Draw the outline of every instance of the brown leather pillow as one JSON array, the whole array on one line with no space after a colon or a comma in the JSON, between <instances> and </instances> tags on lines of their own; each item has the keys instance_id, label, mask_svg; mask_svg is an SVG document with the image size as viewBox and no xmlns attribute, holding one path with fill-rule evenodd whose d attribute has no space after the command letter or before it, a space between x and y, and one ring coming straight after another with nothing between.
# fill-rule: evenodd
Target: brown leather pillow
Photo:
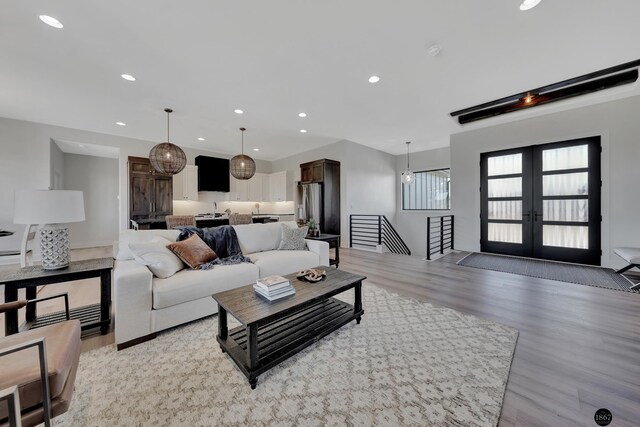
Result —
<instances>
[{"instance_id":1,"label":"brown leather pillow","mask_svg":"<svg viewBox=\"0 0 640 427\"><path fill-rule=\"evenodd\" d=\"M192 236L185 240L169 244L167 248L181 259L186 264L193 269L199 269L201 265L212 261L218 258L216 254L197 234L193 234Z\"/></svg>"}]
</instances>

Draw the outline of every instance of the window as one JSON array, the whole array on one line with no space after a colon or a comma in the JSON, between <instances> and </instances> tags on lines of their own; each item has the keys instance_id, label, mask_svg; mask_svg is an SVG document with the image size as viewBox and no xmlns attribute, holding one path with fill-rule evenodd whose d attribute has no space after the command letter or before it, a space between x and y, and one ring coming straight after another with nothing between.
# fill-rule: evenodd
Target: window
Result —
<instances>
[{"instance_id":1,"label":"window","mask_svg":"<svg viewBox=\"0 0 640 427\"><path fill-rule=\"evenodd\" d=\"M402 210L450 210L450 169L441 169L437 170L415 172L416 178L415 182L409 185L403 184L402 193L403 193L402 206Z\"/></svg>"}]
</instances>

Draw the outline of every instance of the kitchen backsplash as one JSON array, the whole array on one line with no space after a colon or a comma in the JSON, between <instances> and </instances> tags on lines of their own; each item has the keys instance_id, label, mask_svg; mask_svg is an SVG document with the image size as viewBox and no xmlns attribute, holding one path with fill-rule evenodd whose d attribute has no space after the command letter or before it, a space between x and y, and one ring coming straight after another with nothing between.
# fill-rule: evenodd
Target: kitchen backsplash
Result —
<instances>
[{"instance_id":1,"label":"kitchen backsplash","mask_svg":"<svg viewBox=\"0 0 640 427\"><path fill-rule=\"evenodd\" d=\"M202 192L198 194L199 201L185 201L179 200L173 202L173 210L174 215L193 215L213 212L213 203L216 202L217 206L216 213L223 213L227 208L233 213L252 213L257 214L256 202L247 202L225 201L225 193ZM288 215L294 214L295 210L293 201L287 201L283 202L259 202L259 214Z\"/></svg>"}]
</instances>

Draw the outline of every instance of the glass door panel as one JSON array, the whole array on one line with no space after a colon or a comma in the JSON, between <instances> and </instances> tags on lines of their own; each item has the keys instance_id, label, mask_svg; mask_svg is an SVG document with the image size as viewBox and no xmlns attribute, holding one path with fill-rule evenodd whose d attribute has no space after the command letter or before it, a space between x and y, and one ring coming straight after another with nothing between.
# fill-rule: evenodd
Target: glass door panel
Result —
<instances>
[{"instance_id":1,"label":"glass door panel","mask_svg":"<svg viewBox=\"0 0 640 427\"><path fill-rule=\"evenodd\" d=\"M488 241L498 242L513 243L521 244L523 240L522 237L522 224L493 223L490 222L488 225Z\"/></svg>"},{"instance_id":2,"label":"glass door panel","mask_svg":"<svg viewBox=\"0 0 640 427\"><path fill-rule=\"evenodd\" d=\"M589 228L586 226L573 226L551 225L543 225L543 245L548 246L566 248L571 248L588 249L588 236Z\"/></svg>"},{"instance_id":3,"label":"glass door panel","mask_svg":"<svg viewBox=\"0 0 640 427\"><path fill-rule=\"evenodd\" d=\"M494 219L503 220L522 220L522 200L511 200L495 201L488 201L488 219L490 220Z\"/></svg>"},{"instance_id":4,"label":"glass door panel","mask_svg":"<svg viewBox=\"0 0 640 427\"><path fill-rule=\"evenodd\" d=\"M515 177L513 178L509 178L495 179L491 178L488 182L488 197L492 198L509 197L522 197L522 177Z\"/></svg>"},{"instance_id":5,"label":"glass door panel","mask_svg":"<svg viewBox=\"0 0 640 427\"><path fill-rule=\"evenodd\" d=\"M543 200L543 220L547 221L568 222L588 222L588 208L589 204L588 199L564 199L562 200Z\"/></svg>"},{"instance_id":6,"label":"glass door panel","mask_svg":"<svg viewBox=\"0 0 640 427\"><path fill-rule=\"evenodd\" d=\"M488 158L488 176L519 174L522 174L522 153L514 153L514 154L491 157Z\"/></svg>"},{"instance_id":7,"label":"glass door panel","mask_svg":"<svg viewBox=\"0 0 640 427\"><path fill-rule=\"evenodd\" d=\"M571 169L584 168L588 168L588 144L583 144L581 145L564 147L552 149L545 149L542 154L543 172L550 171Z\"/></svg>"},{"instance_id":8,"label":"glass door panel","mask_svg":"<svg viewBox=\"0 0 640 427\"><path fill-rule=\"evenodd\" d=\"M543 175L543 196L579 195L584 195L588 194L588 172L580 172L578 173Z\"/></svg>"}]
</instances>

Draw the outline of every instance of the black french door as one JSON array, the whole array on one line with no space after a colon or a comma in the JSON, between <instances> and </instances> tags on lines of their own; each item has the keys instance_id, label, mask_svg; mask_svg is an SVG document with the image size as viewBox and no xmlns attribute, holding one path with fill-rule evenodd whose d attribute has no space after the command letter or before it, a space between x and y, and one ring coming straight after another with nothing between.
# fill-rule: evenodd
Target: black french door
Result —
<instances>
[{"instance_id":1,"label":"black french door","mask_svg":"<svg viewBox=\"0 0 640 427\"><path fill-rule=\"evenodd\" d=\"M481 251L595 265L600 265L601 253L601 147L599 136L568 141L481 154Z\"/></svg>"}]
</instances>

